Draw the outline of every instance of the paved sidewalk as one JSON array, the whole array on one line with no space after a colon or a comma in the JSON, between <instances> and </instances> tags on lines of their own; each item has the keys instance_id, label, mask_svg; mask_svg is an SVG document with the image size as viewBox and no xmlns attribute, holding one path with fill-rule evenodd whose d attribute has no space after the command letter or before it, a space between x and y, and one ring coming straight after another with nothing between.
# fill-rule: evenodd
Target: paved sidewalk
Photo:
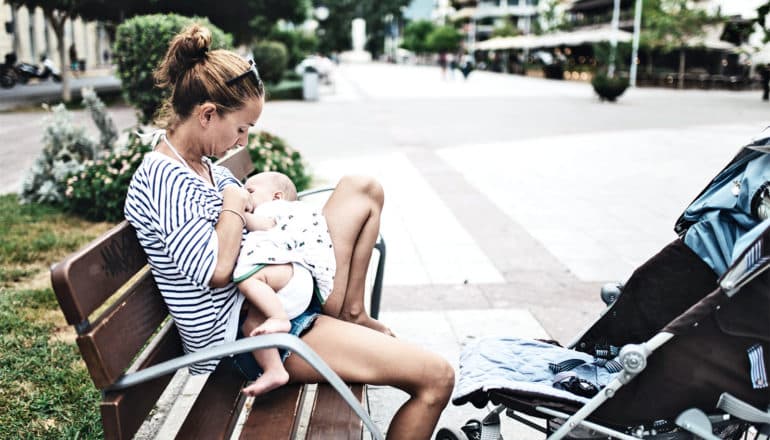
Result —
<instances>
[{"instance_id":1,"label":"paved sidewalk","mask_svg":"<svg viewBox=\"0 0 770 440\"><path fill-rule=\"evenodd\" d=\"M382 183L387 197L381 226L388 248L381 318L402 338L435 350L454 364L465 341L487 335L550 336L567 343L600 313L599 286L606 281L625 280L633 269L674 237L673 223L685 206L734 153L767 125L770 106L761 102L759 92L685 91L654 89L629 90L616 104L599 103L588 84L473 72L468 80L441 81L438 68L370 64L339 67L333 95L324 94L319 102L268 102L258 126L281 136L305 155L319 185L334 183L347 173L374 174ZM12 187L39 142L25 141L40 123L31 116L0 114L0 135L28 143L1 147L13 166L0 169L0 188ZM404 395L389 388L371 389L373 415L384 429ZM448 407L440 423L457 426L483 412L467 407ZM130 121L132 109L117 109L117 120ZM540 438L531 432L516 431L507 438ZM168 426L157 438L167 438L173 430ZM195 386L180 379L179 389ZM165 405L158 414L173 410Z\"/></svg>"}]
</instances>

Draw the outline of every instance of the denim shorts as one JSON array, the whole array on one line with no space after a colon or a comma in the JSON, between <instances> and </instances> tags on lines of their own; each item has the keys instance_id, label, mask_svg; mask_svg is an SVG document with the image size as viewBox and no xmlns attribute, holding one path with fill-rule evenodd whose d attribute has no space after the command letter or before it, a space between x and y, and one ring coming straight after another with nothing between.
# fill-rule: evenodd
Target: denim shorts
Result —
<instances>
[{"instance_id":1,"label":"denim shorts","mask_svg":"<svg viewBox=\"0 0 770 440\"><path fill-rule=\"evenodd\" d=\"M316 294L314 294L308 307L303 313L291 320L291 328L288 333L299 336L311 328L316 319L321 312L321 303ZM247 380L256 380L262 373L262 369L258 364L255 359L252 352L244 352L232 356L232 361L235 366ZM242 331L242 327L245 320L245 314L239 320L237 335L238 340L243 339L245 337ZM290 354L289 350L279 349L279 353L283 362Z\"/></svg>"}]
</instances>

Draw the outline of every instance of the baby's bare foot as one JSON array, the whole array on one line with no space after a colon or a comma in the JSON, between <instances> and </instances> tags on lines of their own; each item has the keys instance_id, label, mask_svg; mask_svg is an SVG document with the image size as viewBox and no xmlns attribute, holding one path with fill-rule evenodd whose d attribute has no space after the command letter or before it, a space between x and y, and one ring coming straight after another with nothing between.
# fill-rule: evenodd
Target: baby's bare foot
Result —
<instances>
[{"instance_id":1,"label":"baby's bare foot","mask_svg":"<svg viewBox=\"0 0 770 440\"><path fill-rule=\"evenodd\" d=\"M249 396L257 396L266 393L287 383L289 379L289 374L285 369L281 368L279 369L267 370L254 382L243 389L243 393Z\"/></svg>"},{"instance_id":2,"label":"baby's bare foot","mask_svg":"<svg viewBox=\"0 0 770 440\"><path fill-rule=\"evenodd\" d=\"M291 324L289 320L277 318L269 318L260 325L253 330L250 334L250 336L254 336L262 334L279 333L285 333L291 331Z\"/></svg>"}]
</instances>

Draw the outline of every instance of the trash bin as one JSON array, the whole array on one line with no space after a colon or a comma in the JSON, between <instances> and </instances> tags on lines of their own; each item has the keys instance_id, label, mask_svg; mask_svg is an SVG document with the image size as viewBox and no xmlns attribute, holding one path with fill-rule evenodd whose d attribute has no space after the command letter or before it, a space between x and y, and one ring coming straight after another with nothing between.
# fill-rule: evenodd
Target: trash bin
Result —
<instances>
[{"instance_id":1,"label":"trash bin","mask_svg":"<svg viewBox=\"0 0 770 440\"><path fill-rule=\"evenodd\" d=\"M314 68L309 66L305 68L302 76L303 92L303 99L307 101L317 101L319 98L319 75L318 71Z\"/></svg>"}]
</instances>

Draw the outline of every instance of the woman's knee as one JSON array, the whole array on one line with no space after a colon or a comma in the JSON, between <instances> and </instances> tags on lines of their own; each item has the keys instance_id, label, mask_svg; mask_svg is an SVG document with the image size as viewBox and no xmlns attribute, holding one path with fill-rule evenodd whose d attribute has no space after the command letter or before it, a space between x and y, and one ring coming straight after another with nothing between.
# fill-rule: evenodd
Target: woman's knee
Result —
<instances>
[{"instance_id":1,"label":"woman's knee","mask_svg":"<svg viewBox=\"0 0 770 440\"><path fill-rule=\"evenodd\" d=\"M423 377L421 379L421 388L418 392L418 397L424 402L429 405L434 405L442 407L446 406L448 402L455 385L455 373L453 367L443 358L437 355L432 355L433 358L429 364L425 366Z\"/></svg>"},{"instance_id":2,"label":"woman's knee","mask_svg":"<svg viewBox=\"0 0 770 440\"><path fill-rule=\"evenodd\" d=\"M370 176L356 175L347 175L342 177L338 185L353 190L366 196L370 199L377 205L380 207L384 204L384 190L381 184L374 178Z\"/></svg>"}]
</instances>

